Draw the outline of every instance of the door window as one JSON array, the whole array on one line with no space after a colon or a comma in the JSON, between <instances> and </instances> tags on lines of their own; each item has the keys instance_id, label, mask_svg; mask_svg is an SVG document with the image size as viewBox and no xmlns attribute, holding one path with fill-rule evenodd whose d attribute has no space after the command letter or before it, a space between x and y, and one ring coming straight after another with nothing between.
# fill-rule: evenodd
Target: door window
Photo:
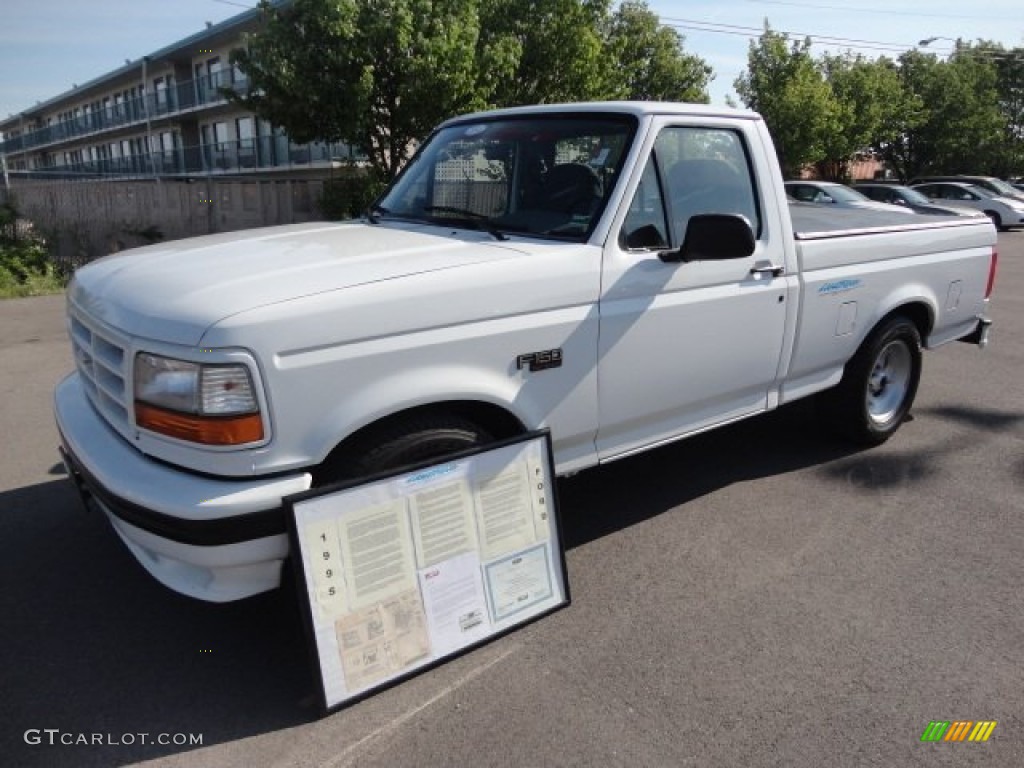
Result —
<instances>
[{"instance_id":1,"label":"door window","mask_svg":"<svg viewBox=\"0 0 1024 768\"><path fill-rule=\"evenodd\" d=\"M674 248L681 246L690 217L702 214L736 214L744 217L757 237L760 233L760 220L748 154L740 134L728 129L673 126L664 129L659 135L633 200L621 235L626 247L663 247L654 241L655 230Z\"/></svg>"}]
</instances>

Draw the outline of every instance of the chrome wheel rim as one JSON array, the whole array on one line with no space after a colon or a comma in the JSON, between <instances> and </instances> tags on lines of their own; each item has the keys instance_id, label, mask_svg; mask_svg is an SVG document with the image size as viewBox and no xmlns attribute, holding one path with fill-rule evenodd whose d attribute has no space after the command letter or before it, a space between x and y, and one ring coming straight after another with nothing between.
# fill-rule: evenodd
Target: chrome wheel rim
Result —
<instances>
[{"instance_id":1,"label":"chrome wheel rim","mask_svg":"<svg viewBox=\"0 0 1024 768\"><path fill-rule=\"evenodd\" d=\"M876 359L868 379L866 397L867 415L875 424L884 424L891 421L896 415L905 401L910 385L912 366L911 352L903 341L892 341L883 348Z\"/></svg>"}]
</instances>

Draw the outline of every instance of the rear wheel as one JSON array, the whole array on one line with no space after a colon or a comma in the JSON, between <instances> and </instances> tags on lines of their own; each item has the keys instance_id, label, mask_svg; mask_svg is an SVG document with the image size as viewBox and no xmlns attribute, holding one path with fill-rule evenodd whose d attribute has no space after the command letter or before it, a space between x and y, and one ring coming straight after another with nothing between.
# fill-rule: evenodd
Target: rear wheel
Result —
<instances>
[{"instance_id":1,"label":"rear wheel","mask_svg":"<svg viewBox=\"0 0 1024 768\"><path fill-rule=\"evenodd\" d=\"M865 341L846 367L840 384L821 398L827 417L837 431L849 439L863 445L876 445L885 441L897 430L908 414L915 398L921 371L921 339L916 325L906 317L894 316L878 327Z\"/></svg>"}]
</instances>

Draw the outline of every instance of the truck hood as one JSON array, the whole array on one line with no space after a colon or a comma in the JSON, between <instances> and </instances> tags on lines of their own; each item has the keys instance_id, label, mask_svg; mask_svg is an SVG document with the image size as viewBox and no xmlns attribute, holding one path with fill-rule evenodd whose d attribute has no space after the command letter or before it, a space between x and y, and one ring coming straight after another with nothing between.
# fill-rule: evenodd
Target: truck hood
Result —
<instances>
[{"instance_id":1,"label":"truck hood","mask_svg":"<svg viewBox=\"0 0 1024 768\"><path fill-rule=\"evenodd\" d=\"M208 327L239 312L307 296L400 277L511 257L531 247L522 243L496 242L488 234L410 225L323 222L210 235L139 248L101 259L78 270L69 288L69 300L86 313L130 335L177 344L196 345Z\"/></svg>"}]
</instances>

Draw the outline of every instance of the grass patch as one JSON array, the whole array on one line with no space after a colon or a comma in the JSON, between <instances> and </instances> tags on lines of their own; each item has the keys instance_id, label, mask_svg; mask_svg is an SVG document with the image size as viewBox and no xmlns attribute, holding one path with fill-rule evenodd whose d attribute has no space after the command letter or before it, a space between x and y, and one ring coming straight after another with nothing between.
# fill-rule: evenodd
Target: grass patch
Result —
<instances>
[{"instance_id":1,"label":"grass patch","mask_svg":"<svg viewBox=\"0 0 1024 768\"><path fill-rule=\"evenodd\" d=\"M50 260L45 248L41 243L24 240L13 244L0 242L0 298L9 298L35 296L58 293L64 290L65 282L63 278Z\"/></svg>"},{"instance_id":2,"label":"grass patch","mask_svg":"<svg viewBox=\"0 0 1024 768\"><path fill-rule=\"evenodd\" d=\"M19 219L12 205L0 206L0 299L33 296L58 293L64 290L65 280L50 258L43 239L24 221Z\"/></svg>"}]
</instances>

